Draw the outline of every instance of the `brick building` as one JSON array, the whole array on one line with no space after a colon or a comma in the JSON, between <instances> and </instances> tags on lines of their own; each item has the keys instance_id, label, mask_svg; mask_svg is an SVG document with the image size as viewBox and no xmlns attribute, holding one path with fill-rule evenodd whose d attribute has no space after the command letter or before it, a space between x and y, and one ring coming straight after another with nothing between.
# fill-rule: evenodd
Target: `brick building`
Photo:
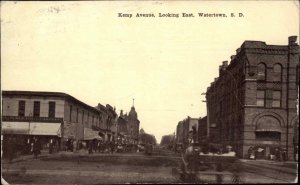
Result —
<instances>
[{"instance_id":1,"label":"brick building","mask_svg":"<svg viewBox=\"0 0 300 185\"><path fill-rule=\"evenodd\" d=\"M104 136L106 131L110 131L110 122L112 113L109 115L107 108L103 107L98 110L98 109L88 105L77 99L67 94L58 92L47 92L25 91L2 91L2 123L1 125L4 138L9 135L17 137L19 142L25 142L32 137L37 137L41 139L46 143L51 138L57 139L62 147L64 147L66 140L70 139L81 140L88 140L96 138L99 138L99 133Z\"/></svg>"},{"instance_id":2,"label":"brick building","mask_svg":"<svg viewBox=\"0 0 300 185\"><path fill-rule=\"evenodd\" d=\"M264 42L258 41L245 41L231 58L230 64L226 60L219 68L219 77L215 79L207 89L206 95L208 111L209 124L215 126L215 133L210 133L210 136L215 138L216 141L225 145L231 145L239 157L244 158L248 158L248 151L250 147L258 149L256 154L258 158L263 158L268 159L269 155L274 153L275 148L287 149L288 159L293 159L297 151L294 136L295 128L298 124L297 120L298 118L296 105L298 92L297 73L297 66L299 62L299 46L296 42L297 36L290 36L288 45L281 46L277 45L268 45Z\"/></svg>"}]
</instances>

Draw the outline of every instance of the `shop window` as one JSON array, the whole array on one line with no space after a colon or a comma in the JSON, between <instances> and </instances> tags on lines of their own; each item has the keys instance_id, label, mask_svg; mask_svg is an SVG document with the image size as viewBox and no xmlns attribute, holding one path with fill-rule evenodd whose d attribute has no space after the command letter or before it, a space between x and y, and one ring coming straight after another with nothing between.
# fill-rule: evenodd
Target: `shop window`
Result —
<instances>
[{"instance_id":1,"label":"shop window","mask_svg":"<svg viewBox=\"0 0 300 185\"><path fill-rule=\"evenodd\" d=\"M272 107L281 107L281 91L273 91L273 96Z\"/></svg>"},{"instance_id":2,"label":"shop window","mask_svg":"<svg viewBox=\"0 0 300 185\"><path fill-rule=\"evenodd\" d=\"M53 118L55 118L55 109L56 103L54 102L49 102L49 108L48 117Z\"/></svg>"},{"instance_id":3,"label":"shop window","mask_svg":"<svg viewBox=\"0 0 300 185\"><path fill-rule=\"evenodd\" d=\"M35 117L39 117L40 115L40 102L38 101L34 101L33 116Z\"/></svg>"},{"instance_id":4,"label":"shop window","mask_svg":"<svg viewBox=\"0 0 300 185\"><path fill-rule=\"evenodd\" d=\"M25 115L25 102L26 101L23 100L19 101L18 114L18 116L24 117Z\"/></svg>"},{"instance_id":5,"label":"shop window","mask_svg":"<svg viewBox=\"0 0 300 185\"><path fill-rule=\"evenodd\" d=\"M256 105L259 106L264 107L265 105L265 91L263 90L257 90L257 96L256 99L257 99L256 103L257 101Z\"/></svg>"},{"instance_id":6,"label":"shop window","mask_svg":"<svg viewBox=\"0 0 300 185\"><path fill-rule=\"evenodd\" d=\"M280 132L264 131L257 131L256 134L256 138L257 140L272 141L280 141L281 137L281 133Z\"/></svg>"}]
</instances>

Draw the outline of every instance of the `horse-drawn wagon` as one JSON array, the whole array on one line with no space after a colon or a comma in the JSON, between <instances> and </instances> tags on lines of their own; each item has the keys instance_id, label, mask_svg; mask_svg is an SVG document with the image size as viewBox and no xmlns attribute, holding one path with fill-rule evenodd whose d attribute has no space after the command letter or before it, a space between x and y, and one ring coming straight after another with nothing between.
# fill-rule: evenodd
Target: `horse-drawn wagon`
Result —
<instances>
[{"instance_id":1,"label":"horse-drawn wagon","mask_svg":"<svg viewBox=\"0 0 300 185\"><path fill-rule=\"evenodd\" d=\"M213 153L209 151L204 151L202 146L201 148L199 144L193 143L186 149L184 153L182 153L180 169L179 168L180 174L180 179L185 182L203 182L210 183L208 182L214 183L212 182L222 183L225 176L226 176L226 181L228 181L228 177L230 182L226 183L239 183L241 182L239 174L240 168L238 163L238 158L236 157L234 152L230 152L222 153L219 152Z\"/></svg>"}]
</instances>

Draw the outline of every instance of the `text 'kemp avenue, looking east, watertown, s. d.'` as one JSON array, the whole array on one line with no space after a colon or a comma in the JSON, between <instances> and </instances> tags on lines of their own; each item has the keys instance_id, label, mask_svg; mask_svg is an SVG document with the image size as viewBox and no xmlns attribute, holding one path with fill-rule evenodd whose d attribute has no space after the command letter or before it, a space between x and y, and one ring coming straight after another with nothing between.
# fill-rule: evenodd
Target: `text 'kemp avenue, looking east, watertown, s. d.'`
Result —
<instances>
[{"instance_id":1,"label":"text 'kemp avenue, looking east, watertown, s. d.'","mask_svg":"<svg viewBox=\"0 0 300 185\"><path fill-rule=\"evenodd\" d=\"M149 18L157 18L155 17L162 18L181 18L179 17L188 18L196 18L194 17L203 18L219 18L217 17L224 18L228 18L228 17L232 18L241 17L239 18L244 17L244 13L204 13L198 12L200 13L155 13L157 14L151 13L119 13L118 12L117 17L126 18L131 18L135 17L140 18L140 17Z\"/></svg>"}]
</instances>

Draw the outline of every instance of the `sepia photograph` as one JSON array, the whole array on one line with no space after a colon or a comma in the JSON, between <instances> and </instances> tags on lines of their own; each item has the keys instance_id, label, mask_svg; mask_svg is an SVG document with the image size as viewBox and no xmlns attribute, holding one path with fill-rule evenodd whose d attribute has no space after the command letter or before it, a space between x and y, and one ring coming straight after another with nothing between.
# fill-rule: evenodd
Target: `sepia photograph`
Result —
<instances>
[{"instance_id":1,"label":"sepia photograph","mask_svg":"<svg viewBox=\"0 0 300 185\"><path fill-rule=\"evenodd\" d=\"M249 0L245 1L225 0L184 1L176 0L120 0L96 1L1 1L1 141L1 184L72 184L201 184L265 184L298 183L299 97L300 13L299 0Z\"/></svg>"}]
</instances>

